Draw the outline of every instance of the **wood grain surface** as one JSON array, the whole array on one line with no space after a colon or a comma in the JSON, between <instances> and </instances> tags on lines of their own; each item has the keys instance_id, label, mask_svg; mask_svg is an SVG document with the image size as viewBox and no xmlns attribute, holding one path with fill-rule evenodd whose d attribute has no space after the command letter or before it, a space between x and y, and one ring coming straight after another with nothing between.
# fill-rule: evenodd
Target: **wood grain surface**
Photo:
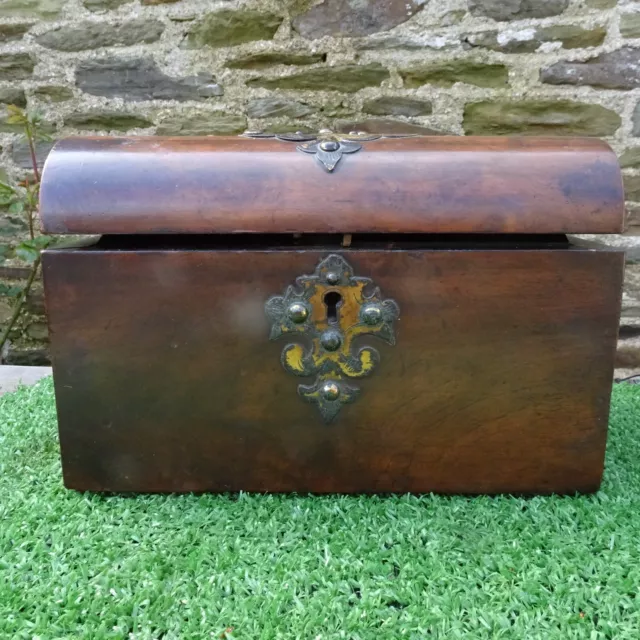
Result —
<instances>
[{"instance_id":1,"label":"wood grain surface","mask_svg":"<svg viewBox=\"0 0 640 640\"><path fill-rule=\"evenodd\" d=\"M180 138L71 138L58 142L46 161L42 177L40 210L44 232L59 234L205 233L359 233L616 233L622 231L624 199L621 176L615 154L606 143L595 139L444 137L381 139L363 143L362 151L344 156L333 173L327 173L312 155L296 151L296 144L272 139L250 139L238 137Z\"/></svg>"},{"instance_id":2,"label":"wood grain surface","mask_svg":"<svg viewBox=\"0 0 640 640\"><path fill-rule=\"evenodd\" d=\"M370 277L400 308L395 347L364 336L361 343L377 347L382 359L372 376L360 380L361 396L328 425L297 394L298 379L284 371L279 361L284 342L271 342L263 304L302 274L309 274L328 252L320 249L262 250L47 250L43 257L65 485L78 490L163 492L212 491L547 493L597 490L602 475L623 265L623 253L575 248L562 249L378 250L340 251L359 275Z\"/></svg>"}]
</instances>

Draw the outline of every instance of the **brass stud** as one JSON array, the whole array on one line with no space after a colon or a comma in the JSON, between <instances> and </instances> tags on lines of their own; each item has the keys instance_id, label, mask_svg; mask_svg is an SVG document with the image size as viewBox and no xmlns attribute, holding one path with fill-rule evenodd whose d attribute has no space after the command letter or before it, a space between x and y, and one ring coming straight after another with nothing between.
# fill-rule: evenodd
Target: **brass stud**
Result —
<instances>
[{"instance_id":1,"label":"brass stud","mask_svg":"<svg viewBox=\"0 0 640 640\"><path fill-rule=\"evenodd\" d=\"M336 351L341 346L342 342L342 337L340 333L335 330L330 329L323 332L320 337L320 342L324 349L331 352Z\"/></svg>"},{"instance_id":2,"label":"brass stud","mask_svg":"<svg viewBox=\"0 0 640 640\"><path fill-rule=\"evenodd\" d=\"M322 386L321 391L324 398L329 401L334 401L338 399L340 395L340 387L335 382L331 381L326 381Z\"/></svg>"},{"instance_id":3,"label":"brass stud","mask_svg":"<svg viewBox=\"0 0 640 640\"><path fill-rule=\"evenodd\" d=\"M324 141L319 144L319 148L324 151L327 152L333 152L338 150L340 146L339 142L333 141Z\"/></svg>"},{"instance_id":4,"label":"brass stud","mask_svg":"<svg viewBox=\"0 0 640 640\"><path fill-rule=\"evenodd\" d=\"M375 325L380 323L382 319L382 310L380 306L376 304L368 304L363 307L361 313L361 317L364 322L369 325Z\"/></svg>"},{"instance_id":5,"label":"brass stud","mask_svg":"<svg viewBox=\"0 0 640 640\"><path fill-rule=\"evenodd\" d=\"M331 271L326 274L326 279L327 283L331 285L335 285L339 283L340 279L340 275L335 272Z\"/></svg>"},{"instance_id":6,"label":"brass stud","mask_svg":"<svg viewBox=\"0 0 640 640\"><path fill-rule=\"evenodd\" d=\"M306 306L298 302L290 304L287 311L288 316L293 323L300 324L305 322L309 315L309 312Z\"/></svg>"}]
</instances>

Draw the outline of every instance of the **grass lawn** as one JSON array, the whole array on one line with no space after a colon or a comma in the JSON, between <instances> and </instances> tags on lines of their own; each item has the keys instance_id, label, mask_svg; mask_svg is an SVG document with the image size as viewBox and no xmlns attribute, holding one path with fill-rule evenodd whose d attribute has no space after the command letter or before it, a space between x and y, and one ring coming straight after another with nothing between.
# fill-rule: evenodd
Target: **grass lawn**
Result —
<instances>
[{"instance_id":1,"label":"grass lawn","mask_svg":"<svg viewBox=\"0 0 640 640\"><path fill-rule=\"evenodd\" d=\"M596 496L563 498L363 497L327 497L236 495L108 497L70 492L62 488L51 380L0 398L0 639L9 639L243 639L454 639L511 638L520 640L585 638L640 639L640 385L617 385L614 392L605 484Z\"/></svg>"}]
</instances>

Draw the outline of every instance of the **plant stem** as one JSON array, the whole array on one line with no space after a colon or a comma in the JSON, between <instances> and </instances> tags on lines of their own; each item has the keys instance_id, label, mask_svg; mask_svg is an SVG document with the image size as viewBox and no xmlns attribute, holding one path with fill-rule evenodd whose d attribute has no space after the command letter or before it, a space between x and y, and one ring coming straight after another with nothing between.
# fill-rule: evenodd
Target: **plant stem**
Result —
<instances>
[{"instance_id":1,"label":"plant stem","mask_svg":"<svg viewBox=\"0 0 640 640\"><path fill-rule=\"evenodd\" d=\"M28 179L26 180L27 194L26 203L28 219L28 223L30 238L32 241L34 238L33 209L31 205L31 198L29 192L29 184Z\"/></svg>"},{"instance_id":2,"label":"plant stem","mask_svg":"<svg viewBox=\"0 0 640 640\"><path fill-rule=\"evenodd\" d=\"M35 279L41 260L40 254L33 264L32 268L24 288L19 295L16 300L15 306L11 317L0 338L0 358L5 344L9 336L11 330L15 324L19 316L25 301Z\"/></svg>"},{"instance_id":3,"label":"plant stem","mask_svg":"<svg viewBox=\"0 0 640 640\"><path fill-rule=\"evenodd\" d=\"M30 239L33 240L35 236L34 235L33 213L33 212L30 206L28 212L29 220L28 218Z\"/></svg>"},{"instance_id":4,"label":"plant stem","mask_svg":"<svg viewBox=\"0 0 640 640\"><path fill-rule=\"evenodd\" d=\"M25 132L29 146L31 158L32 165L36 182L39 183L40 181L40 176L37 164L33 132L31 126L27 125Z\"/></svg>"}]
</instances>

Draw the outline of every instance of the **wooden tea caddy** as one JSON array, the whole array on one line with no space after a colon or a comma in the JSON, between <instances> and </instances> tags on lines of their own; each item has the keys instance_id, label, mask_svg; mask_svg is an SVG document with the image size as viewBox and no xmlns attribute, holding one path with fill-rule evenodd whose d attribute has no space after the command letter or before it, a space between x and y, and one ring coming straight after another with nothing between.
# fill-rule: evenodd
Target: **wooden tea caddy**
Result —
<instances>
[{"instance_id":1,"label":"wooden tea caddy","mask_svg":"<svg viewBox=\"0 0 640 640\"><path fill-rule=\"evenodd\" d=\"M51 234L102 234L93 245L45 250L43 261L64 479L67 488L114 492L174 492L197 491L316 492L568 493L596 491L602 475L624 260L622 251L579 246L564 235L620 232L623 219L623 187L615 155L605 143L592 139L393 137L323 132L318 134L252 135L222 138L70 138L57 143L45 165L41 188L42 229Z\"/></svg>"}]
</instances>

